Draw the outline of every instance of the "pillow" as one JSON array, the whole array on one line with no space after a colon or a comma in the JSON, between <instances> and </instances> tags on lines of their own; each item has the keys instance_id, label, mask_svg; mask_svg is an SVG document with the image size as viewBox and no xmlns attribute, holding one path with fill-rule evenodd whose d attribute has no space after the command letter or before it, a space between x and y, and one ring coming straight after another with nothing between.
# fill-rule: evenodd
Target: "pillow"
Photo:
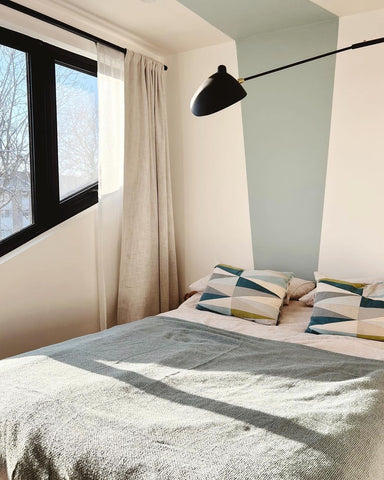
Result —
<instances>
[{"instance_id":1,"label":"pillow","mask_svg":"<svg viewBox=\"0 0 384 480\"><path fill-rule=\"evenodd\" d=\"M344 335L376 340L384 341L384 281L371 284L349 282L341 280L326 278L319 278L317 285L317 292L312 316L306 331L307 333L322 334Z\"/></svg>"},{"instance_id":2,"label":"pillow","mask_svg":"<svg viewBox=\"0 0 384 480\"><path fill-rule=\"evenodd\" d=\"M265 324L276 325L280 310L292 273L279 272L268 270L244 270L220 264L215 267L206 287L196 308L200 310L208 311L226 315L230 315Z\"/></svg>"},{"instance_id":3,"label":"pillow","mask_svg":"<svg viewBox=\"0 0 384 480\"><path fill-rule=\"evenodd\" d=\"M288 286L285 304L289 304L289 299L297 300L302 296L306 294L315 288L315 283L312 281L301 279L296 277L292 277L290 282ZM206 276L201 278L190 284L188 288L192 291L203 292L207 286L208 282L210 278L210 274Z\"/></svg>"},{"instance_id":4,"label":"pillow","mask_svg":"<svg viewBox=\"0 0 384 480\"><path fill-rule=\"evenodd\" d=\"M194 291L200 292L204 291L207 285L210 278L210 275L206 275L208 276L202 277L203 278L197 280L188 286L189 290Z\"/></svg>"},{"instance_id":5,"label":"pillow","mask_svg":"<svg viewBox=\"0 0 384 480\"><path fill-rule=\"evenodd\" d=\"M291 281L290 281L288 289L287 294L290 299L296 300L314 290L316 285L315 282L295 277L292 277Z\"/></svg>"},{"instance_id":6,"label":"pillow","mask_svg":"<svg viewBox=\"0 0 384 480\"><path fill-rule=\"evenodd\" d=\"M305 295L299 298L299 302L300 301L304 303L308 306L313 307L317 290L317 288L316 288L309 292Z\"/></svg>"},{"instance_id":7,"label":"pillow","mask_svg":"<svg viewBox=\"0 0 384 480\"><path fill-rule=\"evenodd\" d=\"M357 277L353 278L344 279L344 281L355 283L364 283L366 284L371 283L384 282L384 277L380 278L372 277ZM317 287L315 289L306 294L299 298L299 301L303 302L308 306L313 307L317 290ZM318 272L314 272L315 278L317 280L326 277L326 275L321 274Z\"/></svg>"}]
</instances>

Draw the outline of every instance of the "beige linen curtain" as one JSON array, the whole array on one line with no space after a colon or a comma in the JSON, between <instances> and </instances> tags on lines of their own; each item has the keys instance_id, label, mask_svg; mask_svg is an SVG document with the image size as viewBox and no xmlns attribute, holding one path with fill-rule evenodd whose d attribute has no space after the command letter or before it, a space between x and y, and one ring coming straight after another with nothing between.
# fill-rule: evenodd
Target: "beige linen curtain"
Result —
<instances>
[{"instance_id":1,"label":"beige linen curtain","mask_svg":"<svg viewBox=\"0 0 384 480\"><path fill-rule=\"evenodd\" d=\"M125 141L124 188L121 256L118 304L118 324L125 323L175 308L178 302L178 288L172 205L164 77L163 65L151 59L135 53L127 52L125 63Z\"/></svg>"},{"instance_id":2,"label":"beige linen curtain","mask_svg":"<svg viewBox=\"0 0 384 480\"><path fill-rule=\"evenodd\" d=\"M103 45L97 44L98 83L99 103L99 179L98 192L99 196L97 230L97 267L100 325L101 330L116 324L118 288L118 280L120 261L121 228L123 197L124 136L124 54Z\"/></svg>"}]
</instances>

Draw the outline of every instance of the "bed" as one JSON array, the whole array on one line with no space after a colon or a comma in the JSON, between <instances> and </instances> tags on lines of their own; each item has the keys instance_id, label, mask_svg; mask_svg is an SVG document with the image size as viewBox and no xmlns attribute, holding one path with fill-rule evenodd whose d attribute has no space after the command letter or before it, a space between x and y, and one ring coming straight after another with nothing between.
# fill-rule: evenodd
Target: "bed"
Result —
<instances>
[{"instance_id":1,"label":"bed","mask_svg":"<svg viewBox=\"0 0 384 480\"><path fill-rule=\"evenodd\" d=\"M384 342L347 337L304 333L312 310L296 300L283 307L278 327L268 326L195 309L201 295L195 295L173 311L0 361L0 478L20 480L189 479L370 480L384 479Z\"/></svg>"}]
</instances>

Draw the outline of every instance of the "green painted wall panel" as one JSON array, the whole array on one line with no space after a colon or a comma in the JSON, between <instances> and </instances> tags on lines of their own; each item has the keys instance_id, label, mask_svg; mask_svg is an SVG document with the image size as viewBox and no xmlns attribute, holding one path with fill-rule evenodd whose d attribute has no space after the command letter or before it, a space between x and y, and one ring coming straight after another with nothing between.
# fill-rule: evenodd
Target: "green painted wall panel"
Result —
<instances>
[{"instance_id":1,"label":"green painted wall panel","mask_svg":"<svg viewBox=\"0 0 384 480\"><path fill-rule=\"evenodd\" d=\"M242 109L253 248L256 267L295 271L297 275L310 278L317 268L319 251L332 104L335 63L334 56L244 83L248 95L242 102ZM243 77L329 51L337 49L338 17L307 0L178 0L236 40L240 76ZM217 65L212 65L212 74L216 69Z\"/></svg>"},{"instance_id":2,"label":"green painted wall panel","mask_svg":"<svg viewBox=\"0 0 384 480\"><path fill-rule=\"evenodd\" d=\"M332 104L335 62L334 56L247 82L243 84L249 95L242 101L242 109L254 258L256 267L292 271L297 275L310 279L317 268L319 251ZM242 77L332 50L337 48L338 20L308 25L249 37L237 41L239 72Z\"/></svg>"}]
</instances>

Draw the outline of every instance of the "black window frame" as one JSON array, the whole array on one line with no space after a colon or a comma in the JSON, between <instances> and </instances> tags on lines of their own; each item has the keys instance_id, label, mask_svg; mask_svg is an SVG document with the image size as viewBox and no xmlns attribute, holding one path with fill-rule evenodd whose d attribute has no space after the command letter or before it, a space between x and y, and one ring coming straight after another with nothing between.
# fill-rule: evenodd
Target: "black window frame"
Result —
<instances>
[{"instance_id":1,"label":"black window frame","mask_svg":"<svg viewBox=\"0 0 384 480\"><path fill-rule=\"evenodd\" d=\"M97 61L57 47L34 38L0 27L0 44L26 53L29 124L31 183L32 224L0 241L0 257L20 246L73 216L94 205L98 202L98 182L88 186L67 197L60 200L59 183L56 96L55 64L58 64L97 77Z\"/></svg>"}]
</instances>

